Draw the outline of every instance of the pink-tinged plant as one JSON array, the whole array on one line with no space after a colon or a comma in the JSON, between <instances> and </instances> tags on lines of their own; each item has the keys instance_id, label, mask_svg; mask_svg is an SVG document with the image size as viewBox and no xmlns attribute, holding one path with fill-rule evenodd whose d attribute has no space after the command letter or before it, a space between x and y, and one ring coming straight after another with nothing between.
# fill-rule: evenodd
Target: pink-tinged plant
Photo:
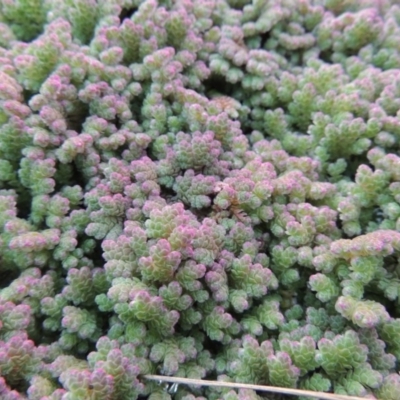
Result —
<instances>
[{"instance_id":1,"label":"pink-tinged plant","mask_svg":"<svg viewBox=\"0 0 400 400\"><path fill-rule=\"evenodd\" d=\"M398 399L400 347L400 252L400 45L400 8L395 1L293 0L269 1L231 0L114 0L99 2L91 0L6 0L0 4L0 399L60 400L167 399L254 400L261 397L255 391L180 385L171 389L143 377L152 374L274 385L386 400Z\"/></svg>"}]
</instances>

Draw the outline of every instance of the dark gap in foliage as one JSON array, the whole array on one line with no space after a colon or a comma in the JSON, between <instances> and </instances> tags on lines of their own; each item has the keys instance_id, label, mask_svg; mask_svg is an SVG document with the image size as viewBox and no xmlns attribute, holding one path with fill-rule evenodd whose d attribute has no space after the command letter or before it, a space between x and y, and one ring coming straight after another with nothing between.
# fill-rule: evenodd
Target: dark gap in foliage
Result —
<instances>
[{"instance_id":1,"label":"dark gap in foliage","mask_svg":"<svg viewBox=\"0 0 400 400\"><path fill-rule=\"evenodd\" d=\"M328 64L332 64L332 52L329 48L328 50L323 51L319 53L319 59L323 61Z\"/></svg>"},{"instance_id":2,"label":"dark gap in foliage","mask_svg":"<svg viewBox=\"0 0 400 400\"><path fill-rule=\"evenodd\" d=\"M22 191L18 190L17 191L18 194L17 199L17 217L23 219L27 219L31 212L32 197L27 189L23 188Z\"/></svg>"},{"instance_id":3,"label":"dark gap in foliage","mask_svg":"<svg viewBox=\"0 0 400 400\"><path fill-rule=\"evenodd\" d=\"M192 208L191 209L189 205L185 203L181 200L181 201L185 206L189 208L191 213L195 215L197 219L200 223L206 218L211 218L213 217L209 215L212 213L212 209L211 207L199 209ZM216 219L218 218L213 218Z\"/></svg>"},{"instance_id":4,"label":"dark gap in foliage","mask_svg":"<svg viewBox=\"0 0 400 400\"><path fill-rule=\"evenodd\" d=\"M247 0L227 0L227 2L231 8L238 10L243 10L244 7L249 4L249 1Z\"/></svg>"},{"instance_id":5,"label":"dark gap in foliage","mask_svg":"<svg viewBox=\"0 0 400 400\"><path fill-rule=\"evenodd\" d=\"M66 116L67 128L71 130L73 130L79 133L81 133L83 125L86 120L89 116L89 106L86 104L79 101L75 106L75 111L73 114L69 115Z\"/></svg>"},{"instance_id":6,"label":"dark gap in foliage","mask_svg":"<svg viewBox=\"0 0 400 400\"><path fill-rule=\"evenodd\" d=\"M251 134L254 130L251 126L252 125L246 124L245 124L240 121L241 123L241 127L242 131L245 136L250 136Z\"/></svg>"},{"instance_id":7,"label":"dark gap in foliage","mask_svg":"<svg viewBox=\"0 0 400 400\"><path fill-rule=\"evenodd\" d=\"M215 93L228 96L233 97L232 94L234 93L235 89L235 85L232 84L226 81L222 77L218 75L212 74L208 79L203 82L204 87L205 89L205 93L207 97Z\"/></svg>"},{"instance_id":8,"label":"dark gap in foliage","mask_svg":"<svg viewBox=\"0 0 400 400\"><path fill-rule=\"evenodd\" d=\"M179 201L180 202L175 191L171 188L169 188L163 185L160 185L161 189L161 193L160 196L167 201L167 204L173 204L178 202Z\"/></svg>"},{"instance_id":9,"label":"dark gap in foliage","mask_svg":"<svg viewBox=\"0 0 400 400\"><path fill-rule=\"evenodd\" d=\"M2 289L10 285L14 280L18 278L20 274L20 270L16 268L14 268L11 270L0 271L0 289ZM0 257L0 261L1 263L1 259Z\"/></svg>"},{"instance_id":10,"label":"dark gap in foliage","mask_svg":"<svg viewBox=\"0 0 400 400\"><path fill-rule=\"evenodd\" d=\"M220 353L221 349L221 343L217 341L211 339L207 336L205 335L204 337L203 348L208 350L211 354L213 356L214 356Z\"/></svg>"},{"instance_id":11,"label":"dark gap in foliage","mask_svg":"<svg viewBox=\"0 0 400 400\"><path fill-rule=\"evenodd\" d=\"M111 311L109 312L102 312L98 313L98 317L96 318L97 326L100 330L101 332L100 337L107 336L110 329L111 328L110 323L111 317L115 315L115 313ZM97 339L95 342L91 341L89 341L88 346L88 351L84 354L82 355L82 359L85 360L85 354L87 355L86 356L92 352L93 352L97 351L96 347ZM93 314L96 314L96 311L98 311L97 306L95 303L93 309ZM87 309L91 312L90 308Z\"/></svg>"},{"instance_id":12,"label":"dark gap in foliage","mask_svg":"<svg viewBox=\"0 0 400 400\"><path fill-rule=\"evenodd\" d=\"M119 18L121 23L126 19L130 19L132 16L138 9L139 8L136 7L132 8L124 8L122 9L120 15L119 13Z\"/></svg>"},{"instance_id":13,"label":"dark gap in foliage","mask_svg":"<svg viewBox=\"0 0 400 400\"><path fill-rule=\"evenodd\" d=\"M266 32L260 35L259 35L261 40L260 41L260 49L265 49L265 46L267 42L270 38L271 37L270 32Z\"/></svg>"},{"instance_id":14,"label":"dark gap in foliage","mask_svg":"<svg viewBox=\"0 0 400 400\"><path fill-rule=\"evenodd\" d=\"M119 130L120 130L122 126L122 124L123 124L118 116L116 116L114 120L110 121L113 125L114 124L118 131Z\"/></svg>"},{"instance_id":15,"label":"dark gap in foliage","mask_svg":"<svg viewBox=\"0 0 400 400\"><path fill-rule=\"evenodd\" d=\"M22 93L24 101L27 104L29 104L30 99L35 95L38 93L36 93L31 91L24 88Z\"/></svg>"},{"instance_id":16,"label":"dark gap in foliage","mask_svg":"<svg viewBox=\"0 0 400 400\"><path fill-rule=\"evenodd\" d=\"M396 311L396 307L397 299L396 301L392 301L384 297L383 293L380 293L376 291L368 290L367 286L365 289L364 295L362 300L365 301L373 301L380 304L384 306L390 317L394 318L398 318L400 314Z\"/></svg>"},{"instance_id":17,"label":"dark gap in foliage","mask_svg":"<svg viewBox=\"0 0 400 400\"><path fill-rule=\"evenodd\" d=\"M74 186L78 184L80 186L86 185L81 176L78 172L78 170L74 163L68 164L63 164L57 161L56 168L56 172L54 175L54 179L56 183L54 191L58 193L63 187L67 185Z\"/></svg>"},{"instance_id":18,"label":"dark gap in foliage","mask_svg":"<svg viewBox=\"0 0 400 400\"><path fill-rule=\"evenodd\" d=\"M84 189L87 183L87 182L79 171L79 169L75 162L66 165L65 164L57 163L57 171L54 177L56 181L56 185L54 191L58 193L63 187L68 185L73 186L77 185ZM61 171L65 174L56 174ZM63 165L66 168L62 168ZM69 171L66 170L69 169Z\"/></svg>"},{"instance_id":19,"label":"dark gap in foliage","mask_svg":"<svg viewBox=\"0 0 400 400\"><path fill-rule=\"evenodd\" d=\"M155 156L151 150L152 143L151 145L150 143L149 150L146 155L149 158L153 161L156 162L160 160Z\"/></svg>"},{"instance_id":20,"label":"dark gap in foliage","mask_svg":"<svg viewBox=\"0 0 400 400\"><path fill-rule=\"evenodd\" d=\"M103 251L101 246L102 240L95 240L96 245L92 252L91 253L91 259L93 262L95 267L103 267L105 262L104 258L103 257Z\"/></svg>"},{"instance_id":21,"label":"dark gap in foliage","mask_svg":"<svg viewBox=\"0 0 400 400\"><path fill-rule=\"evenodd\" d=\"M349 155L351 156L347 158L347 167L343 175L348 176L351 181L355 182L355 179L358 167L361 165L366 165L373 168L374 169L371 165L365 153L362 155Z\"/></svg>"},{"instance_id":22,"label":"dark gap in foliage","mask_svg":"<svg viewBox=\"0 0 400 400\"><path fill-rule=\"evenodd\" d=\"M142 83L142 92L140 95L136 96L132 100L129 105L130 110L132 113L132 117L131 119L136 121L140 126L146 119L144 119L142 113L142 109L144 102L145 98L145 94L144 94L148 89L150 85L149 83Z\"/></svg>"},{"instance_id":23,"label":"dark gap in foliage","mask_svg":"<svg viewBox=\"0 0 400 400\"><path fill-rule=\"evenodd\" d=\"M19 381L11 382L8 381L10 380L6 380L7 384L9 385L12 390L15 390L21 393L26 393L30 385L30 383L29 381L25 381L22 377Z\"/></svg>"},{"instance_id":24,"label":"dark gap in foliage","mask_svg":"<svg viewBox=\"0 0 400 400\"><path fill-rule=\"evenodd\" d=\"M339 212L336 219L336 225L338 229L342 232L343 232L343 225L342 221L339 216ZM344 237L342 238L346 238L348 237Z\"/></svg>"},{"instance_id":25,"label":"dark gap in foliage","mask_svg":"<svg viewBox=\"0 0 400 400\"><path fill-rule=\"evenodd\" d=\"M50 345L55 342L59 340L60 336L60 331L53 332L55 331L46 330L42 327L44 322L49 316L41 314L36 314L34 322L34 329L30 329L27 331L30 340L32 340L35 344L35 346L46 345Z\"/></svg>"}]
</instances>

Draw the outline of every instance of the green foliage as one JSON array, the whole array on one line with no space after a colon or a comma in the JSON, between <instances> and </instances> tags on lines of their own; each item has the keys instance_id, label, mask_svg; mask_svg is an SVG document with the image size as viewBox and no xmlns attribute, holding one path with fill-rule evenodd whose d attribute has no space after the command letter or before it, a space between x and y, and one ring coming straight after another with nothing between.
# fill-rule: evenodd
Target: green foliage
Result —
<instances>
[{"instance_id":1,"label":"green foliage","mask_svg":"<svg viewBox=\"0 0 400 400\"><path fill-rule=\"evenodd\" d=\"M104 1L82 0L6 0L0 4L0 371L0 398L109 400L114 399L259 399L254 391L179 385L176 391L142 377L151 374L275 385L387 400L398 399L400 346L399 306L400 196L400 99L399 58L400 10L395 1L287 0L276 2L233 0L116 0Z\"/></svg>"},{"instance_id":2,"label":"green foliage","mask_svg":"<svg viewBox=\"0 0 400 400\"><path fill-rule=\"evenodd\" d=\"M0 10L0 18L1 22L8 24L16 37L20 40L28 42L36 38L42 31L42 27L46 20L46 14L50 6L38 0L12 0L14 1L2 3Z\"/></svg>"},{"instance_id":3,"label":"green foliage","mask_svg":"<svg viewBox=\"0 0 400 400\"><path fill-rule=\"evenodd\" d=\"M326 373L333 378L349 369L358 367L366 361L368 349L365 345L360 344L356 331L348 330L342 335L338 335L333 338L333 340L325 339L321 339L318 343L318 349L316 357L316 361L320 364Z\"/></svg>"}]
</instances>

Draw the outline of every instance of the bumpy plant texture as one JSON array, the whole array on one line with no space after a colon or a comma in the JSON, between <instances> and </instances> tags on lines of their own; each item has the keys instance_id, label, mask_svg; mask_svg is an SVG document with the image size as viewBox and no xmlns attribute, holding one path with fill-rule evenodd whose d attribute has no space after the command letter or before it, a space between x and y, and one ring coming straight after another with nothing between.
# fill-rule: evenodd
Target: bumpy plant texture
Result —
<instances>
[{"instance_id":1,"label":"bumpy plant texture","mask_svg":"<svg viewBox=\"0 0 400 400\"><path fill-rule=\"evenodd\" d=\"M0 0L0 398L4 400L119 400L150 399L209 400L261 399L260 393L180 385L176 391L144 378L145 373L290 387L385 400L400 399L400 12L397 0L332 0Z\"/></svg>"}]
</instances>

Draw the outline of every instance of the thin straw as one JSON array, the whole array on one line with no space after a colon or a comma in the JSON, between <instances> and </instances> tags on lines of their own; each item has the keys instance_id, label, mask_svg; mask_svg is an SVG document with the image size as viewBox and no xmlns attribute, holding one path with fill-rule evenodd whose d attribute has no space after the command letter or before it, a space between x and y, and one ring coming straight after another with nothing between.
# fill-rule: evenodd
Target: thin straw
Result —
<instances>
[{"instance_id":1,"label":"thin straw","mask_svg":"<svg viewBox=\"0 0 400 400\"><path fill-rule=\"evenodd\" d=\"M365 398L361 398L359 397L318 392L308 390L304 390L280 387L259 385L229 382L204 380L198 379L193 379L177 377L169 377L158 375L144 375L144 379L166 382L189 385L211 386L218 387L223 387L241 389L250 389L260 391L283 394L302 396L306 396L322 400L365 400Z\"/></svg>"}]
</instances>

